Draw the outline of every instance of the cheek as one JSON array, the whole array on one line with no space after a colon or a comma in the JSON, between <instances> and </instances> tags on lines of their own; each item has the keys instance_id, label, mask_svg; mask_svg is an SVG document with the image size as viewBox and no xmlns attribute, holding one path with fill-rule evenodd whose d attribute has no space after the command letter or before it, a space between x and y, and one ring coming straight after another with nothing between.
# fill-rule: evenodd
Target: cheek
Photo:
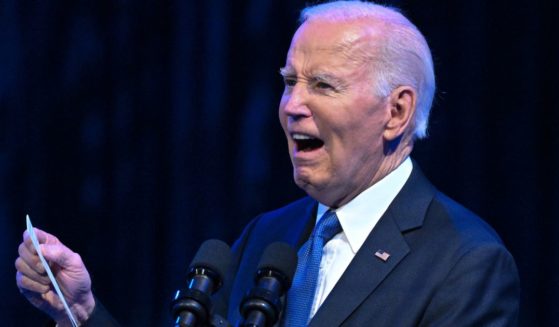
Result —
<instances>
[{"instance_id":1,"label":"cheek","mask_svg":"<svg viewBox=\"0 0 559 327\"><path fill-rule=\"evenodd\" d=\"M382 128L379 127L380 121L372 122L370 118L368 119L361 117L358 119L351 119L351 121L346 121L342 128L333 130L334 136L332 140L332 148L331 155L336 170L341 170L342 175L363 165L363 162L369 161L371 156L377 155L382 143Z\"/></svg>"},{"instance_id":2,"label":"cheek","mask_svg":"<svg viewBox=\"0 0 559 327\"><path fill-rule=\"evenodd\" d=\"M281 125L285 133L286 131L287 133L287 117L284 112L283 107L280 105L278 112L278 118Z\"/></svg>"},{"instance_id":3,"label":"cheek","mask_svg":"<svg viewBox=\"0 0 559 327\"><path fill-rule=\"evenodd\" d=\"M280 122L282 125L283 126L286 122L287 119L285 111L285 107L288 101L288 97L287 99L285 95L282 95L279 105L278 110L278 115Z\"/></svg>"}]
</instances>

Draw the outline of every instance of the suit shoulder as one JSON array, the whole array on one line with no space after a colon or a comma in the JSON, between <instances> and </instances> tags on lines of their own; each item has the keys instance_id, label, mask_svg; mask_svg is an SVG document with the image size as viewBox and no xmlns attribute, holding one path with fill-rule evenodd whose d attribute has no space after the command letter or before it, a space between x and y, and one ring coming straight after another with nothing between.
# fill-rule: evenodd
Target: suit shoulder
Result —
<instances>
[{"instance_id":1,"label":"suit shoulder","mask_svg":"<svg viewBox=\"0 0 559 327\"><path fill-rule=\"evenodd\" d=\"M502 240L494 229L483 219L462 205L440 192L437 192L428 210L427 217L438 217L438 223L444 224L446 230L459 238L465 244L484 244L493 243L503 245Z\"/></svg>"},{"instance_id":2,"label":"suit shoulder","mask_svg":"<svg viewBox=\"0 0 559 327\"><path fill-rule=\"evenodd\" d=\"M278 209L261 214L252 220L245 229L241 238L247 241L248 244L258 244L261 248L272 242L277 241L286 242L295 246L313 221L313 214L316 207L316 201L309 197L305 197Z\"/></svg>"},{"instance_id":3,"label":"suit shoulder","mask_svg":"<svg viewBox=\"0 0 559 327\"><path fill-rule=\"evenodd\" d=\"M270 221L274 221L278 219L285 219L285 217L289 217L296 216L301 214L301 212L312 210L316 204L316 201L311 198L307 196L297 200L277 209L262 213L259 217L259 220L268 222Z\"/></svg>"}]
</instances>

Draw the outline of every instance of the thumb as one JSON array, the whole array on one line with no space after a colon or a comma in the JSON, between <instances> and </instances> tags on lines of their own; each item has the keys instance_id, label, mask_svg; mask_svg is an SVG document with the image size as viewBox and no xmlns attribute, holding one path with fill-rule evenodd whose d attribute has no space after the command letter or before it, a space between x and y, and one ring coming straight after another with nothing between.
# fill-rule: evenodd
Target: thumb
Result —
<instances>
[{"instance_id":1,"label":"thumb","mask_svg":"<svg viewBox=\"0 0 559 327\"><path fill-rule=\"evenodd\" d=\"M45 259L52 263L54 263L63 268L68 268L73 267L76 263L76 258L77 254L72 251L61 243L56 244L40 244L41 251Z\"/></svg>"}]
</instances>

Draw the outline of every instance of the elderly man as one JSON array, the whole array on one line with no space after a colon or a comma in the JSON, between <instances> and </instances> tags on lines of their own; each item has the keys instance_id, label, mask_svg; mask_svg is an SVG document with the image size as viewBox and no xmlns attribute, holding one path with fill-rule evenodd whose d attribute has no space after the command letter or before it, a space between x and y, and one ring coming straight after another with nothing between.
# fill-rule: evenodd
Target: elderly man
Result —
<instances>
[{"instance_id":1,"label":"elderly man","mask_svg":"<svg viewBox=\"0 0 559 327\"><path fill-rule=\"evenodd\" d=\"M253 285L253 274L264 247L275 241L286 241L299 249L299 260L292 287L284 300L285 308L279 323L286 326L514 326L518 309L519 283L514 261L494 231L478 217L442 194L432 186L409 157L416 139L424 137L435 86L432 59L425 39L413 24L397 11L371 3L353 2L333 2L308 8L302 12L302 23L293 38L285 65L280 71L286 84L279 108L279 118L287 138L295 182L310 196L277 210L261 215L250 223L234 246L235 257L230 280L220 295L226 304L222 310L233 324L241 319L238 309L243 295ZM45 256L68 274L60 275L79 320L108 324L109 318L92 296L89 278L80 258L47 233L39 232ZM65 323L61 307L49 289L26 235L16 262L18 285L32 303L48 313L61 324Z\"/></svg>"}]
</instances>

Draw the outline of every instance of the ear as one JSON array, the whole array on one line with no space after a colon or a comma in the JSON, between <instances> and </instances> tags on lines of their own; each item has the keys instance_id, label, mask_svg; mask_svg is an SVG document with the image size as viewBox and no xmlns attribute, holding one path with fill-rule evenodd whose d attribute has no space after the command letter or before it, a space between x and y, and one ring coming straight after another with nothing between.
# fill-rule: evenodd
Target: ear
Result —
<instances>
[{"instance_id":1,"label":"ear","mask_svg":"<svg viewBox=\"0 0 559 327\"><path fill-rule=\"evenodd\" d=\"M384 134L384 138L388 141L392 141L400 137L411 127L416 108L417 93L412 87L406 86L400 86L391 93L389 97L390 117L385 127Z\"/></svg>"}]
</instances>

